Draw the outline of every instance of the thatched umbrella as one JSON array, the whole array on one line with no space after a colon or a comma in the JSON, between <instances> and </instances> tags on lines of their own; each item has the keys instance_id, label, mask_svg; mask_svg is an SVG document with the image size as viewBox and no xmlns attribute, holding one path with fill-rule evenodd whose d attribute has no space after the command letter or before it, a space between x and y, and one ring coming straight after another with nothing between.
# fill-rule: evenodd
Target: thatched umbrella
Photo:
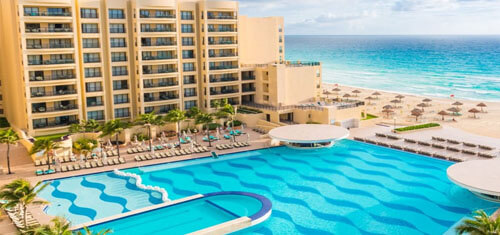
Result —
<instances>
[{"instance_id":1,"label":"thatched umbrella","mask_svg":"<svg viewBox=\"0 0 500 235\"><path fill-rule=\"evenodd\" d=\"M411 111L411 115L414 116L415 116L416 120L417 121L418 121L418 117L422 116L422 111L419 109L414 109Z\"/></svg>"},{"instance_id":2,"label":"thatched umbrella","mask_svg":"<svg viewBox=\"0 0 500 235\"><path fill-rule=\"evenodd\" d=\"M446 110L449 111L456 115L457 114L462 110L456 107L453 107Z\"/></svg>"},{"instance_id":3,"label":"thatched umbrella","mask_svg":"<svg viewBox=\"0 0 500 235\"><path fill-rule=\"evenodd\" d=\"M392 113L393 113L395 112L391 109L384 109L381 111L387 115L387 118L389 118L389 114Z\"/></svg>"},{"instance_id":4,"label":"thatched umbrella","mask_svg":"<svg viewBox=\"0 0 500 235\"><path fill-rule=\"evenodd\" d=\"M402 95L398 95L394 97L400 100L406 97Z\"/></svg>"},{"instance_id":5,"label":"thatched umbrella","mask_svg":"<svg viewBox=\"0 0 500 235\"><path fill-rule=\"evenodd\" d=\"M457 106L457 109L459 105L460 106L464 104L458 101L455 102L451 105Z\"/></svg>"},{"instance_id":6,"label":"thatched umbrella","mask_svg":"<svg viewBox=\"0 0 500 235\"><path fill-rule=\"evenodd\" d=\"M444 117L450 114L444 110L443 110L439 112L438 111L438 115L441 115L442 116L442 120L444 121Z\"/></svg>"},{"instance_id":7,"label":"thatched umbrella","mask_svg":"<svg viewBox=\"0 0 500 235\"><path fill-rule=\"evenodd\" d=\"M330 97L328 96L333 94L333 93L327 90L323 91L323 94L327 96L327 99Z\"/></svg>"},{"instance_id":8,"label":"thatched umbrella","mask_svg":"<svg viewBox=\"0 0 500 235\"><path fill-rule=\"evenodd\" d=\"M338 98L339 93L341 90L341 89L337 87L331 90L333 91L333 92L337 97Z\"/></svg>"},{"instance_id":9,"label":"thatched umbrella","mask_svg":"<svg viewBox=\"0 0 500 235\"><path fill-rule=\"evenodd\" d=\"M415 106L420 107L422 112L426 111L423 109L428 106L424 103L420 103Z\"/></svg>"},{"instance_id":10,"label":"thatched umbrella","mask_svg":"<svg viewBox=\"0 0 500 235\"><path fill-rule=\"evenodd\" d=\"M370 96L369 96L364 99L368 100L368 104L370 104L372 100L376 99Z\"/></svg>"},{"instance_id":11,"label":"thatched umbrella","mask_svg":"<svg viewBox=\"0 0 500 235\"><path fill-rule=\"evenodd\" d=\"M397 99L396 99L389 101L395 105L394 107L397 108L397 104L402 103L402 101Z\"/></svg>"},{"instance_id":12,"label":"thatched umbrella","mask_svg":"<svg viewBox=\"0 0 500 235\"><path fill-rule=\"evenodd\" d=\"M431 106L429 104L432 100L428 98L426 98L422 100L422 102L427 104L427 106Z\"/></svg>"},{"instance_id":13,"label":"thatched umbrella","mask_svg":"<svg viewBox=\"0 0 500 235\"><path fill-rule=\"evenodd\" d=\"M393 109L394 107L390 105L386 105L382 107L384 108L382 109Z\"/></svg>"},{"instance_id":14,"label":"thatched umbrella","mask_svg":"<svg viewBox=\"0 0 500 235\"><path fill-rule=\"evenodd\" d=\"M481 102L482 103L476 104L478 105L476 106L481 108L481 112L484 112L483 108L487 107L487 105L486 104Z\"/></svg>"},{"instance_id":15,"label":"thatched umbrella","mask_svg":"<svg viewBox=\"0 0 500 235\"><path fill-rule=\"evenodd\" d=\"M361 91L357 90L354 90L351 92L355 94L355 97L357 97L359 93L360 95Z\"/></svg>"},{"instance_id":16,"label":"thatched umbrella","mask_svg":"<svg viewBox=\"0 0 500 235\"><path fill-rule=\"evenodd\" d=\"M482 111L475 109L477 108L473 108L471 109L467 112L472 113L473 113L474 116L472 117L476 118L476 114L481 112Z\"/></svg>"},{"instance_id":17,"label":"thatched umbrella","mask_svg":"<svg viewBox=\"0 0 500 235\"><path fill-rule=\"evenodd\" d=\"M378 92L375 92L371 94L374 96L378 99L378 95L379 96L382 94Z\"/></svg>"}]
</instances>

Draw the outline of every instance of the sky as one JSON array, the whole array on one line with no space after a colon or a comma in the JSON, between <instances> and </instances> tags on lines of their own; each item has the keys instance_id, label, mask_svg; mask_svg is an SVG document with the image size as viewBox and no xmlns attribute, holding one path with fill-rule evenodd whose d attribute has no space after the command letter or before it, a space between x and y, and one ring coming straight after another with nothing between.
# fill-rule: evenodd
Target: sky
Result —
<instances>
[{"instance_id":1,"label":"sky","mask_svg":"<svg viewBox=\"0 0 500 235\"><path fill-rule=\"evenodd\" d=\"M441 35L446 34L458 34L462 35L477 34L500 34L500 0L238 0L240 4L240 14L257 17L264 16L285 16L285 34L290 35L409 35L422 34L426 35L433 34Z\"/></svg>"}]
</instances>

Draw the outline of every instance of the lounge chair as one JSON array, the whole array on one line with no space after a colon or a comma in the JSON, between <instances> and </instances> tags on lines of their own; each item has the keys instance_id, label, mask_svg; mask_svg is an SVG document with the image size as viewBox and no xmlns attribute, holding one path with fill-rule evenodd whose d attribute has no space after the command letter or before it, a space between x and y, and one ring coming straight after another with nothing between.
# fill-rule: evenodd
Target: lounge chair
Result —
<instances>
[{"instance_id":1,"label":"lounge chair","mask_svg":"<svg viewBox=\"0 0 500 235\"><path fill-rule=\"evenodd\" d=\"M230 139L232 138L228 135L226 133L223 137L226 139Z\"/></svg>"},{"instance_id":2,"label":"lounge chair","mask_svg":"<svg viewBox=\"0 0 500 235\"><path fill-rule=\"evenodd\" d=\"M153 158L150 154L146 154L145 156L148 160L152 160Z\"/></svg>"},{"instance_id":3,"label":"lounge chair","mask_svg":"<svg viewBox=\"0 0 500 235\"><path fill-rule=\"evenodd\" d=\"M388 136L385 134L379 133L375 133L375 136L378 137L382 137L386 138Z\"/></svg>"},{"instance_id":4,"label":"lounge chair","mask_svg":"<svg viewBox=\"0 0 500 235\"><path fill-rule=\"evenodd\" d=\"M103 167L104 165L102 161L103 160L98 160L97 163L98 168L99 167Z\"/></svg>"},{"instance_id":5,"label":"lounge chair","mask_svg":"<svg viewBox=\"0 0 500 235\"><path fill-rule=\"evenodd\" d=\"M481 153L478 153L479 158L480 157L487 158L495 158L495 157L494 155L489 153L484 153L485 152Z\"/></svg>"},{"instance_id":6,"label":"lounge chair","mask_svg":"<svg viewBox=\"0 0 500 235\"><path fill-rule=\"evenodd\" d=\"M175 155L180 156L182 155L180 151L178 150L176 150L174 151Z\"/></svg>"},{"instance_id":7,"label":"lounge chair","mask_svg":"<svg viewBox=\"0 0 500 235\"><path fill-rule=\"evenodd\" d=\"M405 138L404 141L410 143L416 144L418 142L416 140Z\"/></svg>"},{"instance_id":8,"label":"lounge chair","mask_svg":"<svg viewBox=\"0 0 500 235\"><path fill-rule=\"evenodd\" d=\"M119 158L114 158L113 160L115 164L116 165L117 165L121 163L118 159Z\"/></svg>"},{"instance_id":9,"label":"lounge chair","mask_svg":"<svg viewBox=\"0 0 500 235\"><path fill-rule=\"evenodd\" d=\"M468 155L476 155L477 153L475 151L464 149L463 148L461 152Z\"/></svg>"},{"instance_id":10,"label":"lounge chair","mask_svg":"<svg viewBox=\"0 0 500 235\"><path fill-rule=\"evenodd\" d=\"M193 151L196 153L200 153L200 150L196 147L192 149L194 150Z\"/></svg>"},{"instance_id":11,"label":"lounge chair","mask_svg":"<svg viewBox=\"0 0 500 235\"><path fill-rule=\"evenodd\" d=\"M211 151L205 146L203 146L201 147L204 152L206 152Z\"/></svg>"},{"instance_id":12,"label":"lounge chair","mask_svg":"<svg viewBox=\"0 0 500 235\"><path fill-rule=\"evenodd\" d=\"M463 142L462 144L467 147L477 148L475 147L477 147L477 144L470 143L466 142Z\"/></svg>"},{"instance_id":13,"label":"lounge chair","mask_svg":"<svg viewBox=\"0 0 500 235\"><path fill-rule=\"evenodd\" d=\"M178 151L183 155L187 155L187 153L182 149Z\"/></svg>"},{"instance_id":14,"label":"lounge chair","mask_svg":"<svg viewBox=\"0 0 500 235\"><path fill-rule=\"evenodd\" d=\"M110 159L107 159L108 164L109 166L114 165L114 161L113 160L109 158Z\"/></svg>"},{"instance_id":15,"label":"lounge chair","mask_svg":"<svg viewBox=\"0 0 500 235\"><path fill-rule=\"evenodd\" d=\"M187 149L183 150L188 154L192 154L193 152L191 150Z\"/></svg>"},{"instance_id":16,"label":"lounge chair","mask_svg":"<svg viewBox=\"0 0 500 235\"><path fill-rule=\"evenodd\" d=\"M431 144L427 142L423 141L417 141L418 146L419 145L426 146L431 146Z\"/></svg>"},{"instance_id":17,"label":"lounge chair","mask_svg":"<svg viewBox=\"0 0 500 235\"><path fill-rule=\"evenodd\" d=\"M88 169L92 168L91 164L88 162L85 163L85 168Z\"/></svg>"},{"instance_id":18,"label":"lounge chair","mask_svg":"<svg viewBox=\"0 0 500 235\"><path fill-rule=\"evenodd\" d=\"M479 148L485 150L493 150L496 148L492 147L483 145L478 145Z\"/></svg>"},{"instance_id":19,"label":"lounge chair","mask_svg":"<svg viewBox=\"0 0 500 235\"><path fill-rule=\"evenodd\" d=\"M44 174L43 170L39 169L38 168L35 172L36 175L39 176Z\"/></svg>"},{"instance_id":20,"label":"lounge chair","mask_svg":"<svg viewBox=\"0 0 500 235\"><path fill-rule=\"evenodd\" d=\"M134 157L135 161L140 162L138 161L142 161L140 157L137 155Z\"/></svg>"},{"instance_id":21,"label":"lounge chair","mask_svg":"<svg viewBox=\"0 0 500 235\"><path fill-rule=\"evenodd\" d=\"M73 166L74 170L80 170L81 168L79 164L74 164Z\"/></svg>"},{"instance_id":22,"label":"lounge chair","mask_svg":"<svg viewBox=\"0 0 500 235\"><path fill-rule=\"evenodd\" d=\"M161 159L161 155L159 153L155 153L154 155L156 159Z\"/></svg>"},{"instance_id":23,"label":"lounge chair","mask_svg":"<svg viewBox=\"0 0 500 235\"><path fill-rule=\"evenodd\" d=\"M46 159L43 159L39 162L41 162L41 165L47 165L47 163Z\"/></svg>"},{"instance_id":24,"label":"lounge chair","mask_svg":"<svg viewBox=\"0 0 500 235\"><path fill-rule=\"evenodd\" d=\"M93 161L90 163L92 168L97 168L98 167L96 162L94 161Z\"/></svg>"},{"instance_id":25,"label":"lounge chair","mask_svg":"<svg viewBox=\"0 0 500 235\"><path fill-rule=\"evenodd\" d=\"M40 166L41 164L40 160L35 160L35 166Z\"/></svg>"},{"instance_id":26,"label":"lounge chair","mask_svg":"<svg viewBox=\"0 0 500 235\"><path fill-rule=\"evenodd\" d=\"M447 145L446 150L447 150L455 152L460 152L460 149L454 147L448 146Z\"/></svg>"},{"instance_id":27,"label":"lounge chair","mask_svg":"<svg viewBox=\"0 0 500 235\"><path fill-rule=\"evenodd\" d=\"M73 165L69 164L71 165L67 165L67 170L69 171L73 171L74 170Z\"/></svg>"},{"instance_id":28,"label":"lounge chair","mask_svg":"<svg viewBox=\"0 0 500 235\"><path fill-rule=\"evenodd\" d=\"M118 156L118 151L117 150L113 150L112 152L114 156Z\"/></svg>"},{"instance_id":29,"label":"lounge chair","mask_svg":"<svg viewBox=\"0 0 500 235\"><path fill-rule=\"evenodd\" d=\"M64 159L65 162L71 162L70 158L67 156L65 156Z\"/></svg>"},{"instance_id":30,"label":"lounge chair","mask_svg":"<svg viewBox=\"0 0 500 235\"><path fill-rule=\"evenodd\" d=\"M149 159L145 158L147 157L143 155L139 155L139 156L141 160L141 161L145 161Z\"/></svg>"}]
</instances>

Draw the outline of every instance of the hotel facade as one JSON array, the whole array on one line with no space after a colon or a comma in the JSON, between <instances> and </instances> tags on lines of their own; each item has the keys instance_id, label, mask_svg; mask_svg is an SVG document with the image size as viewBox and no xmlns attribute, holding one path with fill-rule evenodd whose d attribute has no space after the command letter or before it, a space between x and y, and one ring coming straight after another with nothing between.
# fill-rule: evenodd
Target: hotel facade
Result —
<instances>
[{"instance_id":1,"label":"hotel facade","mask_svg":"<svg viewBox=\"0 0 500 235\"><path fill-rule=\"evenodd\" d=\"M321 63L290 62L285 60L283 17L252 18L238 15L238 1L110 0L1 0L1 9L0 94L0 114L6 117L12 126L31 136L36 136L67 132L69 125L83 119L94 119L100 121L115 119L134 120L139 114L152 112L164 114L173 109L187 110L193 106L210 112L214 107L214 101L226 99L233 105L247 105L268 111L266 121L277 121L272 116L280 117L282 108L302 102L318 100L321 93Z\"/></svg>"}]
</instances>

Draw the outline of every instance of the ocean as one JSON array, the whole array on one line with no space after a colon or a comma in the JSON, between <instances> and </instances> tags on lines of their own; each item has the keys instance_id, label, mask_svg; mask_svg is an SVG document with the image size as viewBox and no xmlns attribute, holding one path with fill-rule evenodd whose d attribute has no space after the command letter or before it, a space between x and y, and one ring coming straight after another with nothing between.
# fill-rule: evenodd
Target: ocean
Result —
<instances>
[{"instance_id":1,"label":"ocean","mask_svg":"<svg viewBox=\"0 0 500 235\"><path fill-rule=\"evenodd\" d=\"M289 35L285 37L286 60L319 61L323 64L323 82L336 83L352 86L404 93L438 97L449 97L453 95L457 98L477 100L500 101L500 36L334 36L307 36Z\"/></svg>"}]
</instances>

